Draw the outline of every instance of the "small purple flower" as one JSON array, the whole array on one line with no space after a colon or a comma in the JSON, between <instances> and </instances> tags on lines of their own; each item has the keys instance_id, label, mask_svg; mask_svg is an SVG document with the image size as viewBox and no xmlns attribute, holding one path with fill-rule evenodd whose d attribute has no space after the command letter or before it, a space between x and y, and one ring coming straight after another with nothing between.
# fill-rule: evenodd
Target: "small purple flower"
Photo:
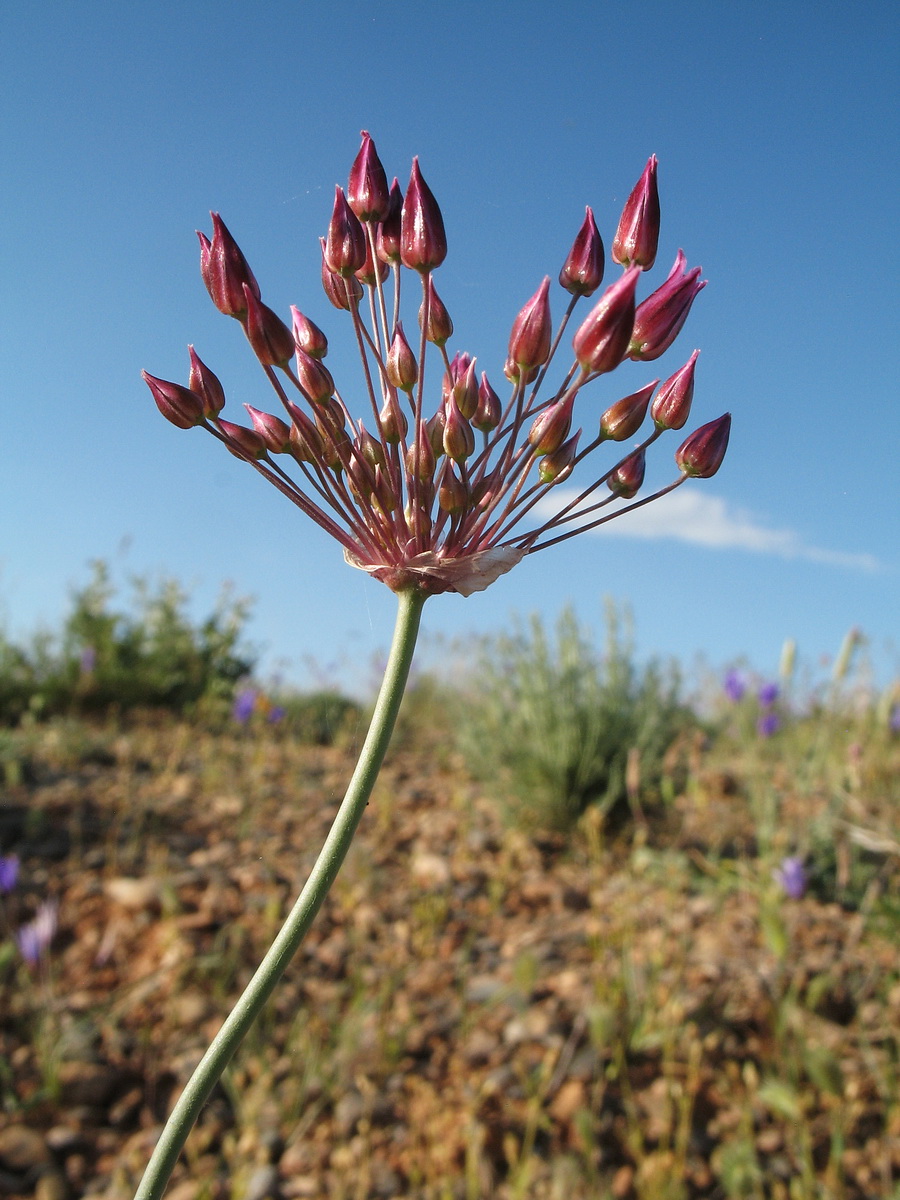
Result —
<instances>
[{"instance_id":1,"label":"small purple flower","mask_svg":"<svg viewBox=\"0 0 900 1200\"><path fill-rule=\"evenodd\" d=\"M767 738L777 732L780 727L781 723L779 716L774 712L770 711L761 715L757 723L757 731L760 737Z\"/></svg>"},{"instance_id":2,"label":"small purple flower","mask_svg":"<svg viewBox=\"0 0 900 1200\"><path fill-rule=\"evenodd\" d=\"M58 903L53 899L41 904L34 919L19 929L16 934L16 940L21 954L29 965L35 965L49 948L58 926Z\"/></svg>"},{"instance_id":3,"label":"small purple flower","mask_svg":"<svg viewBox=\"0 0 900 1200\"><path fill-rule=\"evenodd\" d=\"M9 894L15 888L19 872L19 858L15 855L8 855L10 856L0 857L0 894Z\"/></svg>"},{"instance_id":4,"label":"small purple flower","mask_svg":"<svg viewBox=\"0 0 900 1200\"><path fill-rule=\"evenodd\" d=\"M254 713L256 706L258 693L253 687L242 688L237 694L232 707L232 717L238 724L246 724Z\"/></svg>"},{"instance_id":5,"label":"small purple flower","mask_svg":"<svg viewBox=\"0 0 900 1200\"><path fill-rule=\"evenodd\" d=\"M760 705L767 708L774 704L779 695L779 687L775 682L762 684L758 691L758 700Z\"/></svg>"},{"instance_id":6,"label":"small purple flower","mask_svg":"<svg viewBox=\"0 0 900 1200\"><path fill-rule=\"evenodd\" d=\"M895 733L900 733L900 702L894 704L891 710L888 723L891 731Z\"/></svg>"},{"instance_id":7,"label":"small purple flower","mask_svg":"<svg viewBox=\"0 0 900 1200\"><path fill-rule=\"evenodd\" d=\"M738 703L744 696L746 689L746 684L742 673L734 669L729 669L726 673L723 683L723 691L728 700L734 703Z\"/></svg>"},{"instance_id":8,"label":"small purple flower","mask_svg":"<svg viewBox=\"0 0 900 1200\"><path fill-rule=\"evenodd\" d=\"M788 856L782 860L780 867L773 874L775 879L781 886L788 897L792 899L800 899L804 895L807 884L807 876L802 859L794 856Z\"/></svg>"},{"instance_id":9,"label":"small purple flower","mask_svg":"<svg viewBox=\"0 0 900 1200\"><path fill-rule=\"evenodd\" d=\"M286 714L286 709L281 705L273 705L269 710L266 720L271 724L276 724L283 720Z\"/></svg>"}]
</instances>

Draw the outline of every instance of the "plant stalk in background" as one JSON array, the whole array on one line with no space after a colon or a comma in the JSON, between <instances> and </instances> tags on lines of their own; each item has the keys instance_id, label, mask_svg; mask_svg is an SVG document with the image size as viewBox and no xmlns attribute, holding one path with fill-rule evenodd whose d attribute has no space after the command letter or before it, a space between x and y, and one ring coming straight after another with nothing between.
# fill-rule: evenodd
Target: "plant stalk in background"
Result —
<instances>
[{"instance_id":1,"label":"plant stalk in background","mask_svg":"<svg viewBox=\"0 0 900 1200\"><path fill-rule=\"evenodd\" d=\"M216 308L239 321L277 396L281 416L247 406L249 427L221 418L226 396L219 380L191 347L188 387L143 373L161 413L178 428L202 427L253 468L342 545L346 561L388 585L398 596L400 608L388 670L360 761L327 842L287 922L174 1108L137 1195L142 1200L160 1196L200 1107L300 943L341 864L381 764L403 693L424 600L434 594L480 592L526 557L657 499L692 477L707 478L716 473L728 447L729 413L693 431L675 451L676 478L640 498L647 450L665 433L685 426L692 402L697 354L660 386L658 378L602 408L593 434L573 429L575 404L589 412L588 387L627 361L652 361L674 342L704 282L680 250L667 280L640 303L635 299L639 278L656 261L660 222L656 158L652 156L626 203L611 249L622 272L587 313L572 337L572 356L555 387L546 382L578 300L599 290L605 269L604 248L590 207L558 276L568 304L554 328L548 276L513 321L503 372L511 387L504 401L467 351L448 356L453 322L434 285L434 273L447 256L447 241L440 209L415 159L405 196L395 178L391 186L367 131L345 189L337 187L331 219L322 246L322 285L332 305L348 314L360 357L367 416L356 415L324 363L329 343L321 328L295 307L290 328L261 298L259 283L219 214L213 214L212 238L200 233L202 277ZM410 279L418 307L418 336L410 344L400 315ZM615 449L611 466L592 470L594 452L609 441ZM554 504L554 487L580 478L581 484ZM635 438L649 411L652 428L637 444L621 449Z\"/></svg>"}]
</instances>

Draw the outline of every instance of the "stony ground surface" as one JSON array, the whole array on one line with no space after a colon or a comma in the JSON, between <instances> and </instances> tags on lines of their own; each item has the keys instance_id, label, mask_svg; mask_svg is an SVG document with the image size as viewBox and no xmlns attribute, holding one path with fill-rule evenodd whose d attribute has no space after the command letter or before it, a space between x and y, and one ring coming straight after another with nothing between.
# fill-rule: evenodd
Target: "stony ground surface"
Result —
<instances>
[{"instance_id":1,"label":"stony ground surface","mask_svg":"<svg viewBox=\"0 0 900 1200\"><path fill-rule=\"evenodd\" d=\"M300 955L200 1121L169 1192L173 1198L534 1198L895 1197L900 1186L900 956L897 929L869 895L859 911L815 895L786 902L760 859L741 779L698 757L689 788L665 817L609 839L589 820L574 840L510 828L449 753L403 748L390 759L345 870ZM4 900L0 958L0 1193L13 1197L120 1199L131 1195L168 1109L270 939L322 841L353 760L347 749L302 747L266 731L223 736L149 721L123 731L56 728L38 732L8 772L0 806L0 848L22 858L20 884ZM49 896L59 901L59 929L43 965L27 967L9 936ZM896 860L882 846L875 900L890 893ZM784 804L796 820L813 819L786 787Z\"/></svg>"}]
</instances>

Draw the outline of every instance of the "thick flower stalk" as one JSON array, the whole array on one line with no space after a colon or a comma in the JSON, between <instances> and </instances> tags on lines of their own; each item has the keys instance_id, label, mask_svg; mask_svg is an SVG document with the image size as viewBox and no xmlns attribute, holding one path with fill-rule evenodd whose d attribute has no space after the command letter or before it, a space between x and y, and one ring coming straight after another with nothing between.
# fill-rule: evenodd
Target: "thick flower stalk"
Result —
<instances>
[{"instance_id":1,"label":"thick flower stalk","mask_svg":"<svg viewBox=\"0 0 900 1200\"><path fill-rule=\"evenodd\" d=\"M503 400L468 352L449 353L453 322L435 286L434 274L447 255L447 240L440 210L415 158L406 195L388 181L371 137L365 132L345 190L336 188L333 212L322 242L322 283L328 299L352 324L362 365L361 378L339 388L324 362L329 344L319 326L295 307L290 327L266 304L246 259L219 215L213 214L212 239L201 233L201 275L216 307L241 323L278 399L280 416L249 407L250 426L222 419L226 393L193 348L187 387L143 374L162 414L180 429L200 425L250 465L342 545L346 560L399 592L470 594L487 586L526 556L648 502L692 477L708 477L719 468L731 423L727 414L690 437L675 453L676 478L637 501L635 464L664 432L683 427L690 409L697 353L653 395L659 379L599 405L591 386L625 362L655 359L673 343L702 284L699 267L687 272L681 250L669 278L640 303L636 287L656 256L660 220L654 156L630 195L613 241L613 258L624 267L581 320L554 385L549 378L565 348L562 335L579 300L599 290L605 265L602 242L590 208L558 276L569 303L554 329L549 277L513 319L504 371L510 386ZM637 436L649 409L652 428L637 445L615 451L600 468L591 464L604 443L620 444ZM554 486L578 478L582 484L577 501L567 500L547 519ZM419 336L408 339L401 316L405 292L412 286ZM588 500L605 484L609 490L600 501Z\"/></svg>"}]
</instances>

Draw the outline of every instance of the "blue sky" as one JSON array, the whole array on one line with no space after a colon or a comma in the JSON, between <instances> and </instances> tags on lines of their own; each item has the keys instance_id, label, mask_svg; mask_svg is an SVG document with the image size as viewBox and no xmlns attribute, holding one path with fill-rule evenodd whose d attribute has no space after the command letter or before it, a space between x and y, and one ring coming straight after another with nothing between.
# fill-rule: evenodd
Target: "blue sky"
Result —
<instances>
[{"instance_id":1,"label":"blue sky","mask_svg":"<svg viewBox=\"0 0 900 1200\"><path fill-rule=\"evenodd\" d=\"M469 350L499 383L511 320L546 273L554 278L554 314L565 307L555 277L589 203L608 248L622 204L651 152L659 157L662 227L659 261L641 295L661 281L680 246L708 280L678 341L653 371L631 364L608 382L607 403L656 374L666 377L700 346L693 424L733 411L732 444L721 472L606 528L533 557L481 595L436 597L425 610L427 638L462 638L507 627L512 612L556 615L566 602L599 629L604 595L632 605L639 651L724 664L745 656L763 672L774 670L783 639L794 636L808 662L835 651L850 626L862 628L883 678L898 673L898 259L896 62L900 59L900 15L895 4L537 3L194 3L134 5L51 3L6 9L0 59L2 182L0 218L0 405L2 412L0 612L13 635L56 622L91 558L108 558L116 576L173 574L191 589L198 614L209 610L224 580L257 599L250 637L298 680L310 655L326 670L368 663L389 640L395 602L386 588L345 567L338 546L201 431L179 432L160 418L138 372L186 381L188 341L224 381L234 419L246 401L273 412L274 399L238 327L213 309L198 274L195 228L210 230L209 209L220 211L244 249L271 305L284 315L294 302L334 338L334 375L355 369L340 347L344 322L321 293L317 241L366 127L388 170L405 184L414 153L442 208L451 249L437 282L457 326L453 347Z\"/></svg>"}]
</instances>

